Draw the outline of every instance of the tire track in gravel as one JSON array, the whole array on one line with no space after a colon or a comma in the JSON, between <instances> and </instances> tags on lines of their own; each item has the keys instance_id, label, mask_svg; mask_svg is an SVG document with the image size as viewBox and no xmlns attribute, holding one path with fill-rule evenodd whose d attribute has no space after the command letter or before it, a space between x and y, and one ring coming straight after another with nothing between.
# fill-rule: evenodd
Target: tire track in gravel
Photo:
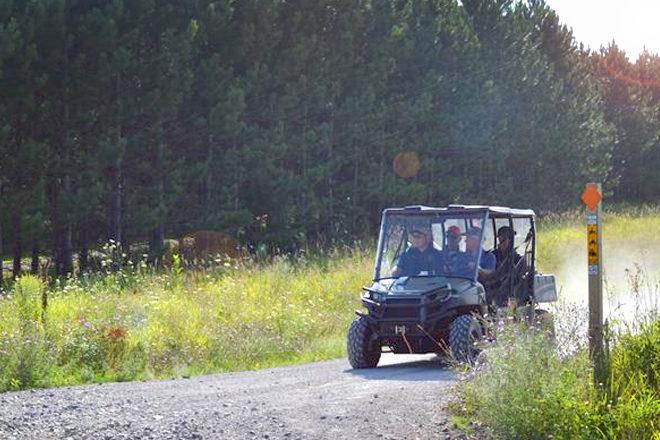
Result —
<instances>
[{"instance_id":1,"label":"tire track in gravel","mask_svg":"<svg viewBox=\"0 0 660 440\"><path fill-rule=\"evenodd\" d=\"M384 354L378 369L352 370L345 359L257 371L209 375L188 379L119 383L6 393L0 395L0 439L233 439L436 439L455 438L449 429L446 415L443 409L456 378L454 373L444 368L434 355L416 356Z\"/></svg>"}]
</instances>

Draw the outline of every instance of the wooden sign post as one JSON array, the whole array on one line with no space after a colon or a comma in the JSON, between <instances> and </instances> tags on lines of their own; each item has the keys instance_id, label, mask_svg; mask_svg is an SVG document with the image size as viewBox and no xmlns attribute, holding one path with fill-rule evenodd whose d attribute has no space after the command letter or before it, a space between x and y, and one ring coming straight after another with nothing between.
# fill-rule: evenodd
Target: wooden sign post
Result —
<instances>
[{"instance_id":1,"label":"wooden sign post","mask_svg":"<svg viewBox=\"0 0 660 440\"><path fill-rule=\"evenodd\" d=\"M581 200L586 204L586 213L587 233L589 297L588 301L589 309L589 344L590 354L594 367L594 376L596 383L602 383L604 370L603 365L603 284L602 237L602 194L601 185L596 183L588 183Z\"/></svg>"}]
</instances>

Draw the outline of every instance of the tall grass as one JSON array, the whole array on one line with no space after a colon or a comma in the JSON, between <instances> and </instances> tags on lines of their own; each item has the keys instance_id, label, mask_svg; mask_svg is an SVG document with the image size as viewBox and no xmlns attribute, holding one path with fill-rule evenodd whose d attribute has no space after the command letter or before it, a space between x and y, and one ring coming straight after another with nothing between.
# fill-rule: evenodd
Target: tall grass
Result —
<instances>
[{"instance_id":1,"label":"tall grass","mask_svg":"<svg viewBox=\"0 0 660 440\"><path fill-rule=\"evenodd\" d=\"M0 385L1 389L22 388L49 385L47 379L50 370L48 341L45 334L45 324L42 309L42 295L44 287L39 280L32 277L26 277L17 281L14 287L12 297L4 300L5 304L0 309L0 322L4 330L0 339L0 370L2 374L0 378Z\"/></svg>"},{"instance_id":2,"label":"tall grass","mask_svg":"<svg viewBox=\"0 0 660 440\"><path fill-rule=\"evenodd\" d=\"M604 383L595 384L585 335L578 323L586 321L587 313L583 308L564 304L556 309L557 339L553 339L537 325L529 326L511 322L494 329L497 343L484 352L484 362L472 371L458 387L459 399L451 408L460 417L481 422L487 426L496 438L557 439L660 439L660 316L652 312L646 312L635 320L611 324L606 334L606 366L608 373Z\"/></svg>"},{"instance_id":3,"label":"tall grass","mask_svg":"<svg viewBox=\"0 0 660 440\"><path fill-rule=\"evenodd\" d=\"M141 263L119 266L117 249L112 243L102 250L109 257L101 263L103 272L75 279L57 280L47 287L33 277L22 277L0 300L0 390L66 385L93 382L158 378L257 368L338 357L345 355L345 335L355 309L360 307L358 293L372 276L373 247L339 250L257 261L223 259L195 265L175 259L170 269L158 272ZM578 213L542 219L539 225L539 261L541 269L558 273L565 297L576 287L569 282L577 267L584 267L586 236ZM660 213L648 207L645 211L606 215L605 234L608 241L616 243L613 248L626 251L633 242L635 250L647 250L660 244ZM651 257L644 260L644 273L653 276L660 268ZM626 258L624 268L633 267L631 258ZM45 294L49 306L42 308Z\"/></svg>"},{"instance_id":4,"label":"tall grass","mask_svg":"<svg viewBox=\"0 0 660 440\"><path fill-rule=\"evenodd\" d=\"M228 260L209 267L186 271L176 262L169 272L155 273L145 268L83 277L60 282L48 290L48 306L44 313L41 300L44 287L35 277L26 276L17 281L9 295L0 301L0 390L43 386L55 386L90 382L144 379L259 368L342 356L344 352L345 332L359 303L357 292L369 280L372 256L358 249L350 252L336 252L312 259L302 257L293 262L289 258L277 257L267 264Z\"/></svg>"},{"instance_id":5,"label":"tall grass","mask_svg":"<svg viewBox=\"0 0 660 440\"><path fill-rule=\"evenodd\" d=\"M615 211L606 211L603 215L604 254L607 272L613 272L623 264L630 265L634 262L645 263L650 259L651 267L660 272L660 264L654 264L660 261L656 256L655 248L660 241L660 208L651 206L619 208ZM584 265L586 258L586 231L584 215L580 210L557 215L550 215L541 219L538 226L537 256L541 270L569 275L564 270L574 268L576 264Z\"/></svg>"},{"instance_id":6,"label":"tall grass","mask_svg":"<svg viewBox=\"0 0 660 440\"><path fill-rule=\"evenodd\" d=\"M537 254L539 270L556 273L563 301L551 309L555 315L556 341L535 326L507 322L494 328L498 341L483 354L484 362L468 374L457 388L459 398L451 407L461 424L470 421L482 423L495 438L560 439L660 439L660 307L660 255L656 252L660 244L660 210L656 207L617 207L615 212L604 213L604 272L608 294L606 309L608 324L606 335L606 380L600 384L594 383L592 365L588 355L587 320L586 232L582 213L578 211L557 216L546 216L539 224Z\"/></svg>"}]
</instances>

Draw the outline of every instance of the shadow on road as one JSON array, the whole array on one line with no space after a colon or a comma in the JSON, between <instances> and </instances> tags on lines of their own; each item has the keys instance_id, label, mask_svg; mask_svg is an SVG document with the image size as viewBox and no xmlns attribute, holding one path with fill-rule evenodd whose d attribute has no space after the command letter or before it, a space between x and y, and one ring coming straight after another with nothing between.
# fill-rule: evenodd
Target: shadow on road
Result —
<instances>
[{"instance_id":1,"label":"shadow on road","mask_svg":"<svg viewBox=\"0 0 660 440\"><path fill-rule=\"evenodd\" d=\"M428 356L419 356L384 354L378 367L370 369L363 369L355 370L350 368L343 371L345 373L371 380L423 381L454 381L456 378L455 374L450 368L446 361L441 359L434 355Z\"/></svg>"}]
</instances>

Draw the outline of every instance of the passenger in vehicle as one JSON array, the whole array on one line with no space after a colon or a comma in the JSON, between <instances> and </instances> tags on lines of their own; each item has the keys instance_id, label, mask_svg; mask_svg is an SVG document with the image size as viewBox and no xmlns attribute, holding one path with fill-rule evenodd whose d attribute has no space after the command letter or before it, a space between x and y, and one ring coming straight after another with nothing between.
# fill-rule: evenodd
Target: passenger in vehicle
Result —
<instances>
[{"instance_id":1,"label":"passenger in vehicle","mask_svg":"<svg viewBox=\"0 0 660 440\"><path fill-rule=\"evenodd\" d=\"M474 257L481 250L481 256L479 262L479 269L480 273L483 271L493 271L496 267L496 257L490 252L481 249L481 245L482 232L481 228L474 227L469 229L466 235L466 252L470 257Z\"/></svg>"},{"instance_id":2,"label":"passenger in vehicle","mask_svg":"<svg viewBox=\"0 0 660 440\"><path fill-rule=\"evenodd\" d=\"M517 265L522 256L517 253L513 246L514 232L510 226L503 226L498 229L497 235L498 241L497 249L493 252L496 258L496 269L499 269L504 262L511 256L513 260L514 265Z\"/></svg>"},{"instance_id":3,"label":"passenger in vehicle","mask_svg":"<svg viewBox=\"0 0 660 440\"><path fill-rule=\"evenodd\" d=\"M446 234L446 243L445 252L452 253L459 252L459 247L463 234L462 235L461 230L458 226L454 225L448 228Z\"/></svg>"},{"instance_id":4,"label":"passenger in vehicle","mask_svg":"<svg viewBox=\"0 0 660 440\"><path fill-rule=\"evenodd\" d=\"M457 256L449 261L445 260L445 265L448 275L452 275L466 277L473 277L477 268L477 256L481 249L482 234L482 230L477 227L469 228L466 234L466 252L457 252ZM482 250L478 265L478 274L481 275L484 271L493 272L497 263L493 254Z\"/></svg>"},{"instance_id":5,"label":"passenger in vehicle","mask_svg":"<svg viewBox=\"0 0 660 440\"><path fill-rule=\"evenodd\" d=\"M440 251L434 248L429 231L426 231L421 228L414 228L410 234L410 239L412 246L401 255L392 273L394 277L419 275L424 272L429 275L435 274L435 272L441 265L442 256Z\"/></svg>"},{"instance_id":6,"label":"passenger in vehicle","mask_svg":"<svg viewBox=\"0 0 660 440\"><path fill-rule=\"evenodd\" d=\"M493 303L501 307L509 305L515 305L526 300L515 297L516 287L527 269L524 259L517 252L513 245L515 234L514 230L509 226L504 226L499 228L497 232L498 244L497 248L494 253L496 260L496 269L492 271L487 271L482 274L482 282L486 288L488 302Z\"/></svg>"},{"instance_id":7,"label":"passenger in vehicle","mask_svg":"<svg viewBox=\"0 0 660 440\"><path fill-rule=\"evenodd\" d=\"M460 252L460 243L464 235L459 227L455 225L448 227L445 235L446 237L446 241L445 246L441 253L441 265L437 272L438 274L449 275L453 274L461 270L461 265L464 265L465 257L464 252Z\"/></svg>"}]
</instances>

